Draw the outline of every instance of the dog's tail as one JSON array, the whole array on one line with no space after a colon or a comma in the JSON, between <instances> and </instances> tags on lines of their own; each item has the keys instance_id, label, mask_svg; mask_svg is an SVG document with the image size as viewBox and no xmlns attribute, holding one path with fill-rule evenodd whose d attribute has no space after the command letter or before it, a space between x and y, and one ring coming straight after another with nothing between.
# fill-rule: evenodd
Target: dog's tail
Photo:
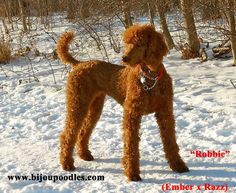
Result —
<instances>
[{"instance_id":1,"label":"dog's tail","mask_svg":"<svg viewBox=\"0 0 236 193\"><path fill-rule=\"evenodd\" d=\"M79 61L74 58L69 52L69 46L70 44L73 40L75 36L74 32L70 31L71 32L66 32L61 35L58 41L56 48L58 56L61 61L66 64L70 64L72 67L76 67L79 62Z\"/></svg>"}]
</instances>

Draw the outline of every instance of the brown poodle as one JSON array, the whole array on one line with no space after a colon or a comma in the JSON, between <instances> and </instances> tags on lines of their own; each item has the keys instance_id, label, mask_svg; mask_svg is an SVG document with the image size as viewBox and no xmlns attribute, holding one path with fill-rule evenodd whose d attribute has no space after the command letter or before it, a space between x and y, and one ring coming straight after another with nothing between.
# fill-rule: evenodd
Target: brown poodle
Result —
<instances>
[{"instance_id":1,"label":"brown poodle","mask_svg":"<svg viewBox=\"0 0 236 193\"><path fill-rule=\"evenodd\" d=\"M67 111L65 128L61 135L60 140L61 146L60 161L64 170L70 171L75 169L74 165L73 152L75 144L77 145L78 156L84 160L89 161L94 159L89 150L88 144L92 131L100 117L104 103L105 95L109 95L124 107L123 124L124 157L123 158L124 172L130 181L137 181L141 180L140 175L139 132L141 119L142 115L154 113L158 123L166 157L172 170L180 173L189 171L179 154L179 148L176 142L175 129L175 122L173 114L173 96L172 81L170 77L167 73L162 63L163 57L167 54L168 50L162 35L155 31L154 27L147 25L135 25L126 30L124 34L125 52L123 58L124 66L116 65L102 61L97 60L82 62L74 59L68 51L69 46L75 35L71 32L65 32L60 38L57 45L57 49L58 55L62 62L72 65L74 69L69 75L67 82Z\"/></svg>"}]
</instances>

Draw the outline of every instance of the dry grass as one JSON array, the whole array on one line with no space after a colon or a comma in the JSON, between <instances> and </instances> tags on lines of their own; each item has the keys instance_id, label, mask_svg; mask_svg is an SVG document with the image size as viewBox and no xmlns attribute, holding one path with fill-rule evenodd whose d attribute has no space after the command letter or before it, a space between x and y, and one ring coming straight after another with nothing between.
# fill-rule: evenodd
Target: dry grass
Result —
<instances>
[{"instance_id":1,"label":"dry grass","mask_svg":"<svg viewBox=\"0 0 236 193\"><path fill-rule=\"evenodd\" d=\"M5 64L9 62L11 58L11 53L10 44L5 42L1 40L0 41L0 63L1 63Z\"/></svg>"}]
</instances>

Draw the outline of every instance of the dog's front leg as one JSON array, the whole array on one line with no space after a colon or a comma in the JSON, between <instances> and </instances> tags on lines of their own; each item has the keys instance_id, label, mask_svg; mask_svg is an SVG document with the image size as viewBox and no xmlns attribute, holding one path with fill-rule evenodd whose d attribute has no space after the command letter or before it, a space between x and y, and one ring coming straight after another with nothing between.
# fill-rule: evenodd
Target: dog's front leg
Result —
<instances>
[{"instance_id":1,"label":"dog's front leg","mask_svg":"<svg viewBox=\"0 0 236 193\"><path fill-rule=\"evenodd\" d=\"M140 157L139 152L139 142L140 140L139 135L139 131L141 119L141 114L134 106L136 105L132 105L129 103L124 105L124 113L123 128L123 132L124 152L123 162L124 168L124 172L130 181L139 181L141 180L140 175L139 161Z\"/></svg>"},{"instance_id":2,"label":"dog's front leg","mask_svg":"<svg viewBox=\"0 0 236 193\"><path fill-rule=\"evenodd\" d=\"M188 167L187 167L182 159L179 154L179 149L178 145L176 141L175 128L175 122L172 110L169 110L173 108L171 108L165 107L167 108L160 109L157 111L155 115L157 119L157 121L159 125L161 137L163 145L163 146L167 160L172 170L180 173L189 171Z\"/></svg>"}]
</instances>

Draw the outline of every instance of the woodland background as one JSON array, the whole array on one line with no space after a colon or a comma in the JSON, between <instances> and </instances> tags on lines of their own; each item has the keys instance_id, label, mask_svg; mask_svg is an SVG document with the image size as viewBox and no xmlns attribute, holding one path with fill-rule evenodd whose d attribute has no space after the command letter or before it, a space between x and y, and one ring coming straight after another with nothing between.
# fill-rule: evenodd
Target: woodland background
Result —
<instances>
[{"instance_id":1,"label":"woodland background","mask_svg":"<svg viewBox=\"0 0 236 193\"><path fill-rule=\"evenodd\" d=\"M183 60L197 57L201 57L201 61L206 61L208 57L205 50L209 45L214 44L213 52L215 57L220 57L232 52L233 61L232 65L236 65L236 39L235 16L235 6L236 4L234 0L143 0L131 0L127 1L115 0L10 0L0 0L0 16L2 25L0 39L0 63L7 63L13 57L22 56L33 48L37 56L41 53L32 45L23 45L20 40L18 47L14 48L11 44L12 38L12 33L18 32L22 38L30 31L37 31L39 28L46 33L51 33L56 24L56 16L63 15L79 29L82 29L81 33L88 34L94 41L98 49L102 50L105 55L105 59L109 61L109 56L107 52L107 45L104 44L102 34L98 34L98 29L107 30L111 48L117 53L121 53L121 41L116 32L116 25L123 25L124 29L138 22L137 19L145 15L150 20L148 22L152 24L162 31L164 35L169 48L174 48L181 51ZM166 17L171 13L176 13L177 17L171 18ZM206 36L215 36L209 40ZM155 24L155 19L158 19L158 25ZM56 58L56 53L54 50L54 58ZM174 40L173 36L179 36ZM196 26L196 22L201 24ZM57 38L51 36L56 41Z\"/></svg>"},{"instance_id":2,"label":"woodland background","mask_svg":"<svg viewBox=\"0 0 236 193\"><path fill-rule=\"evenodd\" d=\"M219 185L228 185L228 193L236 193L236 110L236 86L235 69L236 63L235 56L235 0L135 0L131 1L101 0L0 0L0 181L0 192L11 193L30 193L35 192L56 193L108 193L112 192L143 193L162 193L162 184L175 184L194 185L194 192L204 192L204 184ZM40 174L48 176L55 175L67 176L72 174L62 170L59 161L59 137L64 127L66 112L66 81L70 68L63 64L58 60L55 48L58 37L67 30L73 30L77 33L75 39L70 46L70 52L78 59L83 61L93 59L105 60L115 64L121 64L123 48L122 34L126 27L138 23L143 24L152 23L157 30L163 32L170 51L163 61L165 67L172 78L174 91L174 111L176 123L176 132L177 142L180 147L180 153L190 169L188 173L179 174L171 171L166 161L160 137L158 126L153 115L143 116L140 132L140 158L142 183L128 183L123 173L121 161L123 153L122 132L123 108L110 97L106 97L103 113L91 137L90 144L90 149L95 158L94 163L82 161L75 156L76 174L85 176L92 175L105 175L105 181L82 182L78 181L61 181L53 182L49 180L43 182L18 180L9 181L8 176L27 176ZM198 158L190 152L196 150L230 151L224 158ZM196 190L200 184L202 191Z\"/></svg>"}]
</instances>

